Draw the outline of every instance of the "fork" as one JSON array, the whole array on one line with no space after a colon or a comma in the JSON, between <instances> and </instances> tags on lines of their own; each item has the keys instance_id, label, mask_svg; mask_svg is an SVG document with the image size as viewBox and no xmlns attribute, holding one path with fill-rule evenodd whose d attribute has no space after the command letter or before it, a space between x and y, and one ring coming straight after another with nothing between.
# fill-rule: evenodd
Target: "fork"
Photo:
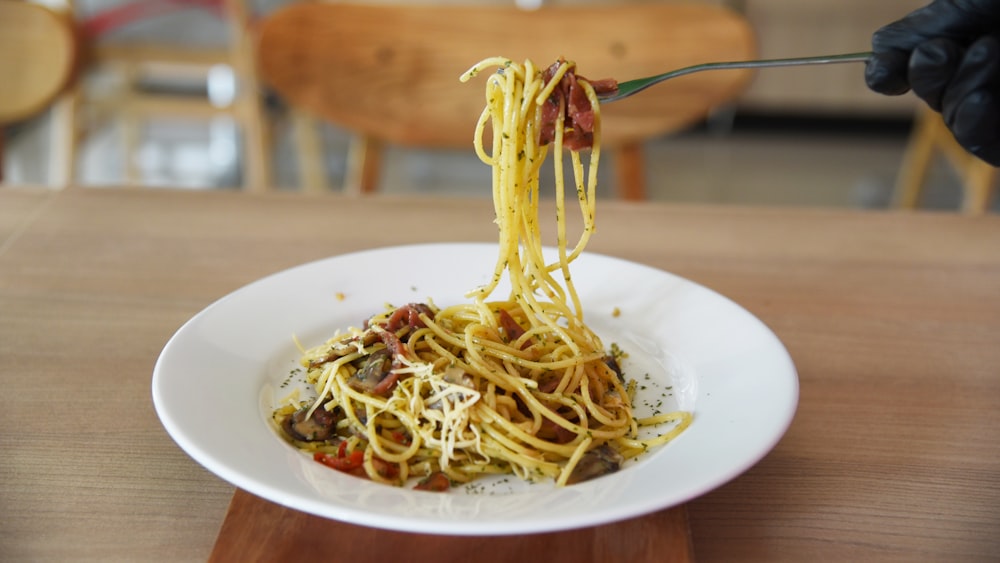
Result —
<instances>
[{"instance_id":1,"label":"fork","mask_svg":"<svg viewBox=\"0 0 1000 563\"><path fill-rule=\"evenodd\" d=\"M869 52L859 52L844 54L806 57L707 63L686 67L650 77L631 80L619 83L617 90L599 94L598 98L600 102L605 103L621 100L666 80L693 73L710 70L759 68L856 62L866 62L873 53Z\"/></svg>"}]
</instances>

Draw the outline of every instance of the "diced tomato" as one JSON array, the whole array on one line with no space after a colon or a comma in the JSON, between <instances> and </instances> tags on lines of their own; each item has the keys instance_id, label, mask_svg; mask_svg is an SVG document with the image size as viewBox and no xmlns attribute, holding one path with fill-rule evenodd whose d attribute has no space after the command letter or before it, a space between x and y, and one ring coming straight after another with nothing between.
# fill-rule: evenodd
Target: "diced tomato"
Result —
<instances>
[{"instance_id":1,"label":"diced tomato","mask_svg":"<svg viewBox=\"0 0 1000 563\"><path fill-rule=\"evenodd\" d=\"M445 473L439 471L430 474L419 482L414 488L415 490L419 490L435 492L440 492L447 491L450 487L450 480Z\"/></svg>"},{"instance_id":2,"label":"diced tomato","mask_svg":"<svg viewBox=\"0 0 1000 563\"><path fill-rule=\"evenodd\" d=\"M322 452L315 452L313 456L314 460L336 470L349 473L353 473L362 468L364 459L364 453L359 450L354 450L344 455L339 455L345 451L343 443L337 456Z\"/></svg>"},{"instance_id":3,"label":"diced tomato","mask_svg":"<svg viewBox=\"0 0 1000 563\"><path fill-rule=\"evenodd\" d=\"M314 452L313 460L336 470L361 477L367 477L364 467L364 451L358 450L346 451L346 442L342 442L336 455L322 452ZM400 469L398 465L373 456L372 463L377 473L382 477L388 479L395 479L400 475Z\"/></svg>"},{"instance_id":4,"label":"diced tomato","mask_svg":"<svg viewBox=\"0 0 1000 563\"><path fill-rule=\"evenodd\" d=\"M375 470L382 478L389 479L394 479L398 477L400 473L400 470L398 464L388 462L377 457L372 457L372 465L374 466Z\"/></svg>"}]
</instances>

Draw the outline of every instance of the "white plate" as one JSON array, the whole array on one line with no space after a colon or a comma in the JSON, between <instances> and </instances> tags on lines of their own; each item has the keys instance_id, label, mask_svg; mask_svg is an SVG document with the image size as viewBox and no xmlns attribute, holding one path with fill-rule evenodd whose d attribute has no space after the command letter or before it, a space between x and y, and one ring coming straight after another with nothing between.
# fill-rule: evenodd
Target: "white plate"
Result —
<instances>
[{"instance_id":1,"label":"white plate","mask_svg":"<svg viewBox=\"0 0 1000 563\"><path fill-rule=\"evenodd\" d=\"M733 302L697 284L653 268L605 256L584 253L571 268L588 324L609 347L613 341L629 354L623 371L644 386L635 403L641 416L657 401L661 410L680 408L694 412L693 424L674 441L639 458L615 474L561 489L550 483L527 485L512 477L484 480L440 494L377 484L325 468L280 439L267 423L274 400L297 363L296 336L307 346L322 342L337 329L357 325L388 303L398 305L430 298L439 306L465 302L464 293L488 281L498 253L495 244L440 244L394 247L350 254L309 263L263 278L217 301L182 326L166 345L153 370L153 400L165 429L187 454L222 479L265 499L313 514L362 525L422 533L466 535L497 535L553 531L607 523L677 505L712 490L750 468L776 444L792 420L799 394L795 368L783 345L764 324ZM493 297L504 299L508 291L501 286Z\"/></svg>"}]
</instances>

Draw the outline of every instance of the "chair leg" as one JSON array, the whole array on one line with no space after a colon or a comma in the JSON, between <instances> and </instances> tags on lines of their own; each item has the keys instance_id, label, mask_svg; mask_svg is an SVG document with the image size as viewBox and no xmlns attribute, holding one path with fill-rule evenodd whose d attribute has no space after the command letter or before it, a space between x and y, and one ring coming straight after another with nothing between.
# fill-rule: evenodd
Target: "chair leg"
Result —
<instances>
[{"instance_id":1,"label":"chair leg","mask_svg":"<svg viewBox=\"0 0 1000 563\"><path fill-rule=\"evenodd\" d=\"M982 214L988 210L996 186L997 174L997 168L977 159L973 159L967 164L964 178L965 190L963 196L962 211L968 214Z\"/></svg>"},{"instance_id":2,"label":"chair leg","mask_svg":"<svg viewBox=\"0 0 1000 563\"><path fill-rule=\"evenodd\" d=\"M646 199L646 192L645 171L643 149L641 143L630 143L619 148L615 155L615 165L616 187L620 198L629 201L642 201Z\"/></svg>"},{"instance_id":3,"label":"chair leg","mask_svg":"<svg viewBox=\"0 0 1000 563\"><path fill-rule=\"evenodd\" d=\"M141 120L135 107L135 98L133 94L137 78L138 69L135 64L128 62L122 68L124 84L124 89L119 100L120 116L120 127L123 151L125 182L130 187L139 187L142 181L141 173L138 168L136 160L137 152L141 142Z\"/></svg>"},{"instance_id":4,"label":"chair leg","mask_svg":"<svg viewBox=\"0 0 1000 563\"><path fill-rule=\"evenodd\" d=\"M924 110L917 114L915 126L905 150L894 192L894 207L906 209L915 209L918 205L923 186L932 160L936 139L941 133L939 125L943 126L929 110Z\"/></svg>"},{"instance_id":5,"label":"chair leg","mask_svg":"<svg viewBox=\"0 0 1000 563\"><path fill-rule=\"evenodd\" d=\"M50 115L51 120L50 131L51 147L49 161L49 174L50 184L59 188L66 188L76 180L76 161L79 137L78 133L77 118L80 94L78 88L74 86L62 95L53 106Z\"/></svg>"},{"instance_id":6,"label":"chair leg","mask_svg":"<svg viewBox=\"0 0 1000 563\"><path fill-rule=\"evenodd\" d=\"M344 192L352 194L368 194L373 193L378 189L378 185L381 166L381 159L382 145L378 140L362 135L356 135L351 141L347 158L347 166L344 185Z\"/></svg>"},{"instance_id":7,"label":"chair leg","mask_svg":"<svg viewBox=\"0 0 1000 563\"><path fill-rule=\"evenodd\" d=\"M912 209L917 207L929 167L936 150L940 152L959 177L962 191L962 212L969 214L981 214L987 210L996 187L997 173L996 168L974 157L956 142L939 114L923 107L918 115L915 127L905 152L895 191L895 207Z\"/></svg>"},{"instance_id":8,"label":"chair leg","mask_svg":"<svg viewBox=\"0 0 1000 563\"><path fill-rule=\"evenodd\" d=\"M256 92L244 94L250 98L245 100L240 114L245 147L244 155L245 161L245 175L243 182L246 191L259 192L266 191L271 188L270 181L271 171L265 120L260 107L259 101L255 99Z\"/></svg>"},{"instance_id":9,"label":"chair leg","mask_svg":"<svg viewBox=\"0 0 1000 563\"><path fill-rule=\"evenodd\" d=\"M237 116L240 122L244 140L244 188L248 191L266 191L272 188L272 171L269 148L270 144L268 123L260 92L262 91L257 71L254 40L252 33L252 10L247 4L246 0L225 0L224 4L228 12L229 29L231 35L229 47L232 67L238 78L239 95Z\"/></svg>"},{"instance_id":10,"label":"chair leg","mask_svg":"<svg viewBox=\"0 0 1000 563\"><path fill-rule=\"evenodd\" d=\"M122 112L121 121L121 128L125 176L126 185L130 187L139 187L142 182L142 176L136 162L137 154L137 150L141 142L140 120L134 111L127 109Z\"/></svg>"},{"instance_id":11,"label":"chair leg","mask_svg":"<svg viewBox=\"0 0 1000 563\"><path fill-rule=\"evenodd\" d=\"M301 189L307 192L324 192L328 188L323 165L323 157L322 140L317 129L317 123L312 117L300 111L294 109L290 110L291 123L297 155Z\"/></svg>"}]
</instances>

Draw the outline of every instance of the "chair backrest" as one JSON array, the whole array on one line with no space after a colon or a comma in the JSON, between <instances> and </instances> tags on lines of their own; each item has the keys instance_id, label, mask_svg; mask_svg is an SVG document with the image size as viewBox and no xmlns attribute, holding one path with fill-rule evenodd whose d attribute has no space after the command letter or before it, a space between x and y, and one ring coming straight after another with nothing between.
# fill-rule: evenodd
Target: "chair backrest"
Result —
<instances>
[{"instance_id":1,"label":"chair backrest","mask_svg":"<svg viewBox=\"0 0 1000 563\"><path fill-rule=\"evenodd\" d=\"M65 87L73 75L77 53L77 47L71 21L64 15L55 12L41 5L24 1L0 0L0 124L26 119L45 110Z\"/></svg>"},{"instance_id":2,"label":"chair backrest","mask_svg":"<svg viewBox=\"0 0 1000 563\"><path fill-rule=\"evenodd\" d=\"M387 142L407 146L444 147L470 147L474 125L485 103L483 76L463 85L457 77L480 59L496 55L518 60L531 59L537 66L546 66L561 57L577 62L578 73L589 78L628 80L703 62L752 58L755 52L754 34L743 16L722 7L702 4L647 3L614 5L556 6L527 11L511 6L310 3L293 4L270 15L259 26L258 56L262 79L292 105L351 130ZM749 82L751 72L738 70L698 73L671 80L648 92L602 107L604 147L633 147L644 140L682 129L704 118L714 108L736 97Z\"/></svg>"}]
</instances>

